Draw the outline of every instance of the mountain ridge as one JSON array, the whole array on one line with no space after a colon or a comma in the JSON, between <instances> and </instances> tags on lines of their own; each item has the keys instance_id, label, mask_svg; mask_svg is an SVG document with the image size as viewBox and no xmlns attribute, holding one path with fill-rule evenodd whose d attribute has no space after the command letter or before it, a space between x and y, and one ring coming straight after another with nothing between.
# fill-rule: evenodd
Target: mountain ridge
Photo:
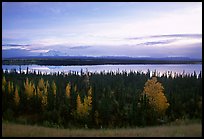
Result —
<instances>
[{"instance_id":1,"label":"mountain ridge","mask_svg":"<svg viewBox=\"0 0 204 139\"><path fill-rule=\"evenodd\" d=\"M14 57L10 57L2 58L2 60L7 59L120 59L129 60L127 59L132 60L185 60L189 61L194 60L202 60L201 58L197 58L183 57L139 57L135 56L137 57L127 56L66 56L52 55L54 56L47 55L49 56L45 55L41 55L37 56L24 56Z\"/></svg>"}]
</instances>

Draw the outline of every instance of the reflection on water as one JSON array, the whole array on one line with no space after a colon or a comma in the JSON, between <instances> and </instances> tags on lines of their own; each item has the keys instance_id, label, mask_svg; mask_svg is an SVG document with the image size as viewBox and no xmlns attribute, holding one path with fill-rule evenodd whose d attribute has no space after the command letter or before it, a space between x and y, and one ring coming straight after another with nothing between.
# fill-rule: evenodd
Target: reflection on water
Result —
<instances>
[{"instance_id":1,"label":"reflection on water","mask_svg":"<svg viewBox=\"0 0 204 139\"><path fill-rule=\"evenodd\" d=\"M144 64L146 65L138 64L140 65L134 64L136 65L98 65L72 66L51 66L31 65L21 65L23 66L15 65L2 65L3 70L5 71L6 69L9 71L15 68L18 73L20 68L22 69L20 70L26 72L28 66L28 71L32 72L36 71L36 72L40 71L42 73L55 73L60 72L58 73L65 72L63 73L74 72L78 72L80 73L82 69L84 72L88 71L93 73L96 72L98 73L103 72L109 72L111 71L116 72L120 72L125 71L128 73L131 71L135 71L140 72L147 73L148 69L149 69L151 73L156 71L159 77L162 74L167 73L167 74L171 72L174 73L183 74L181 73L190 74L194 73L194 70L198 75L201 71L202 73L202 64Z\"/></svg>"}]
</instances>

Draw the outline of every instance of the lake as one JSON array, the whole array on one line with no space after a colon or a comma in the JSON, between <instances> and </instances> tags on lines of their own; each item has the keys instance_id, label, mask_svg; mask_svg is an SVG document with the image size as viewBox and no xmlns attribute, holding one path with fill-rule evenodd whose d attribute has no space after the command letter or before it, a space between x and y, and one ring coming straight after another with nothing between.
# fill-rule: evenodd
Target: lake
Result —
<instances>
[{"instance_id":1,"label":"lake","mask_svg":"<svg viewBox=\"0 0 204 139\"><path fill-rule=\"evenodd\" d=\"M155 69L158 73L158 77L159 76L164 73L168 73L172 71L174 73L176 73L183 74L181 73L190 74L194 73L194 70L198 75L201 71L202 73L202 64L134 64L132 65L93 65L73 66L54 66L34 65L22 65L21 68L22 71L26 72L27 66L30 72L32 72L35 70L36 72L40 71L43 73L48 73L61 72L67 73L70 72L80 72L82 69L85 73L87 71L95 73L94 72L100 73L98 72L108 72L110 71L117 72L127 71L125 72L136 71L146 73L148 70L149 69L151 73L155 71ZM12 69L16 69L17 72L19 72L19 65L2 65L2 68L5 72L6 68L9 72Z\"/></svg>"}]
</instances>

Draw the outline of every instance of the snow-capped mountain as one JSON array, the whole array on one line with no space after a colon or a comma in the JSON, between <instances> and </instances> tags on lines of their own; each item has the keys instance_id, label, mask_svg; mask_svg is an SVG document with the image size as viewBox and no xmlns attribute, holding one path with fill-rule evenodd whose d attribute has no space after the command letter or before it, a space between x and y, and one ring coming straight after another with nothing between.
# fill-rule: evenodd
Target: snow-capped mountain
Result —
<instances>
[{"instance_id":1,"label":"snow-capped mountain","mask_svg":"<svg viewBox=\"0 0 204 139\"><path fill-rule=\"evenodd\" d=\"M53 50L49 50L48 52L44 53L40 53L39 56L66 56L68 54L64 53L63 53L59 51Z\"/></svg>"}]
</instances>

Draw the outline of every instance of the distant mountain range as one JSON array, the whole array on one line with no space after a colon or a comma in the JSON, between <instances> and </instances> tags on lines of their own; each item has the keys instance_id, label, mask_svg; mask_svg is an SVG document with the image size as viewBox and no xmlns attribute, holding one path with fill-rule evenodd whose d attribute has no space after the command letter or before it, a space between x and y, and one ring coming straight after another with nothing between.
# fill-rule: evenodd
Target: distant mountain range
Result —
<instances>
[{"instance_id":1,"label":"distant mountain range","mask_svg":"<svg viewBox=\"0 0 204 139\"><path fill-rule=\"evenodd\" d=\"M124 56L72 56L70 55L66 52L54 50L50 50L47 52L43 53L39 53L33 52L23 49L11 49L9 50L2 50L2 59L19 59L24 58L22 59L37 58L57 58L76 59L100 59L113 59L118 60L116 59L131 60L164 60L177 61L182 60L187 61L198 60L202 61L202 58L183 57L168 57L170 56L164 57L140 57L134 56L136 57Z\"/></svg>"},{"instance_id":2,"label":"distant mountain range","mask_svg":"<svg viewBox=\"0 0 204 139\"><path fill-rule=\"evenodd\" d=\"M48 52L44 53L40 53L39 56L66 56L68 54L64 53L63 53L59 51L53 50L49 50Z\"/></svg>"},{"instance_id":3,"label":"distant mountain range","mask_svg":"<svg viewBox=\"0 0 204 139\"><path fill-rule=\"evenodd\" d=\"M48 56L67 56L67 54L59 51L53 50L49 50L48 52L44 53L35 53L27 50L21 49L11 49L9 50L2 50L2 58L9 58L16 57L14 58L21 57L36 57L41 56L39 57Z\"/></svg>"},{"instance_id":4,"label":"distant mountain range","mask_svg":"<svg viewBox=\"0 0 204 139\"><path fill-rule=\"evenodd\" d=\"M174 61L196 61L194 60L202 61L202 59L197 58L181 57L137 57L121 56L69 56L57 55L59 54L54 52L56 51L50 51L52 52L47 52L45 55L45 53L38 56L22 56L14 57L4 58L4 57L1 59L105 59L122 60L162 60L167 61L165 60Z\"/></svg>"},{"instance_id":5,"label":"distant mountain range","mask_svg":"<svg viewBox=\"0 0 204 139\"><path fill-rule=\"evenodd\" d=\"M21 63L23 63L22 59L27 61L27 63L31 63L28 61L32 61L33 59L38 62L35 63L45 63L54 64L52 63L58 64L59 62L63 62L60 64L69 64L96 64L130 64L145 63L143 64L150 63L198 63L196 62L202 63L202 58L198 58L180 57L140 57L120 56L70 56L65 53L59 51L53 50L51 50L45 53L41 53L36 55L31 55L33 56L23 54L22 51L19 54L17 50L15 52L13 49L12 53L8 53L11 55L4 56L6 55L2 55L2 61L4 64L7 63L12 63L13 60L17 61Z\"/></svg>"}]
</instances>

